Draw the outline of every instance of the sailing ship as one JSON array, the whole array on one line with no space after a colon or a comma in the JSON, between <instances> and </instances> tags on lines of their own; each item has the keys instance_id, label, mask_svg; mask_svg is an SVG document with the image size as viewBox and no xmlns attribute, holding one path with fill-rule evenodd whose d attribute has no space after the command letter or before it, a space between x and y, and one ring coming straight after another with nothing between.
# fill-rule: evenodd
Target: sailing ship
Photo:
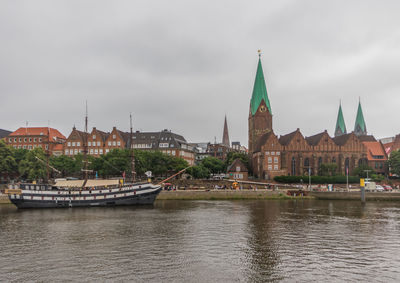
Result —
<instances>
[{"instance_id":1,"label":"sailing ship","mask_svg":"<svg viewBox=\"0 0 400 283\"><path fill-rule=\"evenodd\" d=\"M131 173L132 181L127 183L120 179L116 184L102 184L98 182L94 185L88 184L87 151L87 128L88 118L86 106L85 129L86 137L84 141L84 149L83 153L84 167L83 172L85 177L79 186L71 187L60 185L53 185L47 182L42 184L28 183L15 184L9 185L5 192L9 197L10 201L19 208L61 208L101 206L141 205L146 205L153 204L162 189L160 184L152 184L149 179L148 182L136 182L136 178L134 152L132 146L132 118L130 115L130 139L131 165L132 169ZM49 145L46 152L47 158L47 180L49 180Z\"/></svg>"}]
</instances>

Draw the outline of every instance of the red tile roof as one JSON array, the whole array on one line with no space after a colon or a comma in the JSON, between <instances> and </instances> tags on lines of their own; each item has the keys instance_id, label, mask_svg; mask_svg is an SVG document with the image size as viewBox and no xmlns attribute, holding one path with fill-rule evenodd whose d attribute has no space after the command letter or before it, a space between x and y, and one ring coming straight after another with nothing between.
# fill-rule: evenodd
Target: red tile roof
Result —
<instances>
[{"instance_id":1,"label":"red tile roof","mask_svg":"<svg viewBox=\"0 0 400 283\"><path fill-rule=\"evenodd\" d=\"M25 128L27 127L21 127L14 132L9 135L10 136L39 136L44 135L42 136L47 136L49 130L50 136L50 140L54 140L57 138L66 140L66 137L63 135L57 130L53 128L43 127L31 127Z\"/></svg>"},{"instance_id":2,"label":"red tile roof","mask_svg":"<svg viewBox=\"0 0 400 283\"><path fill-rule=\"evenodd\" d=\"M386 160L387 158L386 153L381 143L377 141L373 142L372 141L370 142L363 142L367 149L367 157L369 161L373 161L375 160L379 161ZM382 158L374 158L374 156L383 156L383 160Z\"/></svg>"}]
</instances>

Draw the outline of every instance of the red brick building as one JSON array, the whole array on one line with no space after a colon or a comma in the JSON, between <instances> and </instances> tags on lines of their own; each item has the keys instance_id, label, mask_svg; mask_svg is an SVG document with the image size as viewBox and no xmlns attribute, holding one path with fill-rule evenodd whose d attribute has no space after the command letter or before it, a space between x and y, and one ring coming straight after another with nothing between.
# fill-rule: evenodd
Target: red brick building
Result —
<instances>
[{"instance_id":1,"label":"red brick building","mask_svg":"<svg viewBox=\"0 0 400 283\"><path fill-rule=\"evenodd\" d=\"M73 127L72 131L64 144L64 154L68 156L72 156L76 155L80 153L82 154L84 150L84 146L85 140L88 140L89 136L90 135L78 130L74 127Z\"/></svg>"},{"instance_id":2,"label":"red brick building","mask_svg":"<svg viewBox=\"0 0 400 283\"><path fill-rule=\"evenodd\" d=\"M26 149L30 150L36 148L41 148L46 151L49 150L50 154L54 155L58 155L62 153L61 147L66 140L65 136L60 133L57 129L46 127L22 127L10 134L5 139L6 143L13 147L17 149Z\"/></svg>"},{"instance_id":3,"label":"red brick building","mask_svg":"<svg viewBox=\"0 0 400 283\"><path fill-rule=\"evenodd\" d=\"M360 103L359 102L354 132L347 134L340 105L334 138L330 137L326 130L318 134L306 138L299 129L291 133L277 137L272 128L272 117L271 106L269 101L260 59L259 59L256 77L250 103L249 120L249 154L252 161L253 172L256 177L264 179L271 179L279 175L308 175L308 171L313 175L319 174L322 164L336 164L338 174L346 174L347 168L350 175L355 168L362 164L368 164L379 173L387 172L382 164L388 159L382 146L380 146L373 136L367 136L366 127Z\"/></svg>"}]
</instances>

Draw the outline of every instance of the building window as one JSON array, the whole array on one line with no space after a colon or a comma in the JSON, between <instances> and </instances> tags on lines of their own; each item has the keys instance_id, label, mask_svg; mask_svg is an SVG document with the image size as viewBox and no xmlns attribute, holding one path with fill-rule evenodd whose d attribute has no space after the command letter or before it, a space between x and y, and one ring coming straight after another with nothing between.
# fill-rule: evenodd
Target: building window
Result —
<instances>
[{"instance_id":1,"label":"building window","mask_svg":"<svg viewBox=\"0 0 400 283\"><path fill-rule=\"evenodd\" d=\"M268 165L268 170L272 170L272 165Z\"/></svg>"},{"instance_id":2,"label":"building window","mask_svg":"<svg viewBox=\"0 0 400 283\"><path fill-rule=\"evenodd\" d=\"M67 144L69 148L71 146L71 142L69 142Z\"/></svg>"},{"instance_id":3,"label":"building window","mask_svg":"<svg viewBox=\"0 0 400 283\"><path fill-rule=\"evenodd\" d=\"M102 154L103 154L103 149L99 149L99 153Z\"/></svg>"},{"instance_id":4,"label":"building window","mask_svg":"<svg viewBox=\"0 0 400 283\"><path fill-rule=\"evenodd\" d=\"M120 146L121 144L121 142L119 141L117 141L117 145Z\"/></svg>"},{"instance_id":5,"label":"building window","mask_svg":"<svg viewBox=\"0 0 400 283\"><path fill-rule=\"evenodd\" d=\"M271 152L271 155L275 155L275 152Z\"/></svg>"},{"instance_id":6,"label":"building window","mask_svg":"<svg viewBox=\"0 0 400 283\"><path fill-rule=\"evenodd\" d=\"M88 146L91 146L91 142L88 142Z\"/></svg>"},{"instance_id":7,"label":"building window","mask_svg":"<svg viewBox=\"0 0 400 283\"><path fill-rule=\"evenodd\" d=\"M278 165L274 165L274 170L278 170Z\"/></svg>"},{"instance_id":8,"label":"building window","mask_svg":"<svg viewBox=\"0 0 400 283\"><path fill-rule=\"evenodd\" d=\"M113 135L113 139L116 139L116 135Z\"/></svg>"},{"instance_id":9,"label":"building window","mask_svg":"<svg viewBox=\"0 0 400 283\"><path fill-rule=\"evenodd\" d=\"M269 155L271 153L267 151L266 153L265 151L265 155Z\"/></svg>"},{"instance_id":10,"label":"building window","mask_svg":"<svg viewBox=\"0 0 400 283\"><path fill-rule=\"evenodd\" d=\"M100 144L100 141L97 141L97 146L100 146L101 142Z\"/></svg>"},{"instance_id":11,"label":"building window","mask_svg":"<svg viewBox=\"0 0 400 283\"><path fill-rule=\"evenodd\" d=\"M29 138L29 142L32 142L32 138Z\"/></svg>"},{"instance_id":12,"label":"building window","mask_svg":"<svg viewBox=\"0 0 400 283\"><path fill-rule=\"evenodd\" d=\"M172 155L175 156L176 155L176 151L174 150L172 150Z\"/></svg>"},{"instance_id":13,"label":"building window","mask_svg":"<svg viewBox=\"0 0 400 283\"><path fill-rule=\"evenodd\" d=\"M274 157L274 163L278 163L278 157Z\"/></svg>"},{"instance_id":14,"label":"building window","mask_svg":"<svg viewBox=\"0 0 400 283\"><path fill-rule=\"evenodd\" d=\"M42 138L39 138L39 142L42 142Z\"/></svg>"},{"instance_id":15,"label":"building window","mask_svg":"<svg viewBox=\"0 0 400 283\"><path fill-rule=\"evenodd\" d=\"M73 149L70 149L70 151L69 149L70 155L73 155L74 152Z\"/></svg>"},{"instance_id":16,"label":"building window","mask_svg":"<svg viewBox=\"0 0 400 283\"><path fill-rule=\"evenodd\" d=\"M78 154L78 149L74 149L74 154Z\"/></svg>"},{"instance_id":17,"label":"building window","mask_svg":"<svg viewBox=\"0 0 400 283\"><path fill-rule=\"evenodd\" d=\"M67 148L65 151L66 156L67 154L68 156L69 151Z\"/></svg>"},{"instance_id":18,"label":"building window","mask_svg":"<svg viewBox=\"0 0 400 283\"><path fill-rule=\"evenodd\" d=\"M96 154L98 154L98 149L95 149L94 152Z\"/></svg>"},{"instance_id":19,"label":"building window","mask_svg":"<svg viewBox=\"0 0 400 283\"><path fill-rule=\"evenodd\" d=\"M108 141L108 146L111 146L112 145L111 141Z\"/></svg>"},{"instance_id":20,"label":"building window","mask_svg":"<svg viewBox=\"0 0 400 283\"><path fill-rule=\"evenodd\" d=\"M114 146L116 146L116 142L114 140L112 144Z\"/></svg>"},{"instance_id":21,"label":"building window","mask_svg":"<svg viewBox=\"0 0 400 283\"><path fill-rule=\"evenodd\" d=\"M268 163L272 163L272 157L268 157Z\"/></svg>"},{"instance_id":22,"label":"building window","mask_svg":"<svg viewBox=\"0 0 400 283\"><path fill-rule=\"evenodd\" d=\"M12 139L10 137L9 140L10 144L12 141Z\"/></svg>"},{"instance_id":23,"label":"building window","mask_svg":"<svg viewBox=\"0 0 400 283\"><path fill-rule=\"evenodd\" d=\"M93 154L93 149L90 149L90 154Z\"/></svg>"},{"instance_id":24,"label":"building window","mask_svg":"<svg viewBox=\"0 0 400 283\"><path fill-rule=\"evenodd\" d=\"M80 146L80 142L78 142L75 144L79 147Z\"/></svg>"},{"instance_id":25,"label":"building window","mask_svg":"<svg viewBox=\"0 0 400 283\"><path fill-rule=\"evenodd\" d=\"M296 175L296 161L294 157L292 157L291 164L291 175L294 176Z\"/></svg>"},{"instance_id":26,"label":"building window","mask_svg":"<svg viewBox=\"0 0 400 283\"><path fill-rule=\"evenodd\" d=\"M97 139L96 138L96 135L93 135L93 140Z\"/></svg>"},{"instance_id":27,"label":"building window","mask_svg":"<svg viewBox=\"0 0 400 283\"><path fill-rule=\"evenodd\" d=\"M75 142L72 142L72 146L74 147L75 146Z\"/></svg>"},{"instance_id":28,"label":"building window","mask_svg":"<svg viewBox=\"0 0 400 283\"><path fill-rule=\"evenodd\" d=\"M159 147L162 148L167 148L169 144L167 143L159 143Z\"/></svg>"},{"instance_id":29,"label":"building window","mask_svg":"<svg viewBox=\"0 0 400 283\"><path fill-rule=\"evenodd\" d=\"M34 142L38 141L37 140L37 138L34 138Z\"/></svg>"},{"instance_id":30,"label":"building window","mask_svg":"<svg viewBox=\"0 0 400 283\"><path fill-rule=\"evenodd\" d=\"M109 149L105 149L105 152L108 153L109 151Z\"/></svg>"},{"instance_id":31,"label":"building window","mask_svg":"<svg viewBox=\"0 0 400 283\"><path fill-rule=\"evenodd\" d=\"M45 147L46 151L48 149L48 145L46 145Z\"/></svg>"}]
</instances>

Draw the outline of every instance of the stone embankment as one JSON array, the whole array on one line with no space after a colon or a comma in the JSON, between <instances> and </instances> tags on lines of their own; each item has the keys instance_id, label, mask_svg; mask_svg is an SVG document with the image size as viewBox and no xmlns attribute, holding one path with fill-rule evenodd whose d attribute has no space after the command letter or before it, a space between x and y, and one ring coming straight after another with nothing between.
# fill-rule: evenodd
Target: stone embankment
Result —
<instances>
[{"instance_id":1,"label":"stone embankment","mask_svg":"<svg viewBox=\"0 0 400 283\"><path fill-rule=\"evenodd\" d=\"M305 198L309 198L307 197L298 196L296 197L288 196L285 191L258 190L177 190L175 191L162 191L157 198L157 200L229 200L260 199L286 199Z\"/></svg>"},{"instance_id":2,"label":"stone embankment","mask_svg":"<svg viewBox=\"0 0 400 283\"><path fill-rule=\"evenodd\" d=\"M317 199L326 200L353 200L360 201L361 199L361 194L358 190L358 192L310 192L310 196L311 196ZM366 201L400 201L400 192L366 192Z\"/></svg>"}]
</instances>

